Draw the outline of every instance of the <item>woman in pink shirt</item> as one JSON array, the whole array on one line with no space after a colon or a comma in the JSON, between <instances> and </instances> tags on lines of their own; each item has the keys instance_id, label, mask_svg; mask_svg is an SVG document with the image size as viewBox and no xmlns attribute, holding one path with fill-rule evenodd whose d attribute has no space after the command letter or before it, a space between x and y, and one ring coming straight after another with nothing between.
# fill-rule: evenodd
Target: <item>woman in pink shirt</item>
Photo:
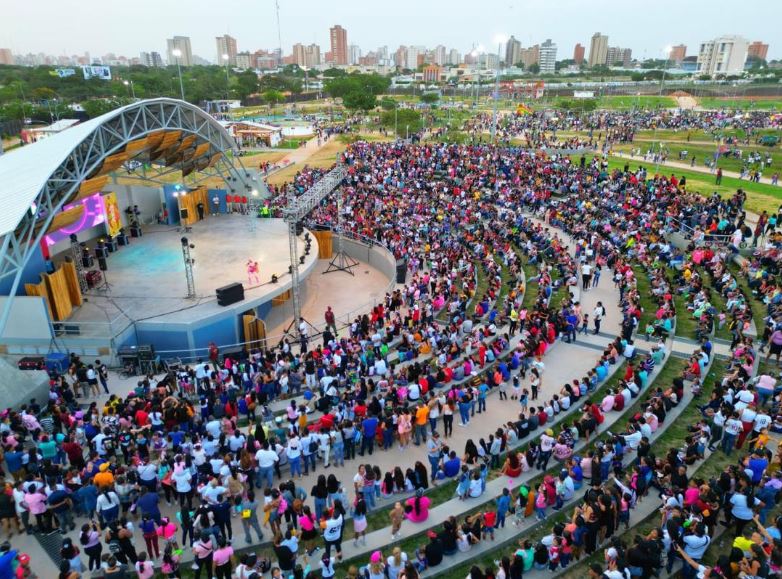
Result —
<instances>
[{"instance_id":1,"label":"woman in pink shirt","mask_svg":"<svg viewBox=\"0 0 782 579\"><path fill-rule=\"evenodd\" d=\"M426 521L428 518L431 501L429 498L423 495L423 489L417 489L415 497L412 497L406 500L406 506L405 510L406 516L411 522L418 523Z\"/></svg>"},{"instance_id":2,"label":"woman in pink shirt","mask_svg":"<svg viewBox=\"0 0 782 579\"><path fill-rule=\"evenodd\" d=\"M234 552L232 547L226 544L225 538L221 535L218 539L218 547L213 554L213 559L215 571L215 575L217 579L231 579L232 573L232 559Z\"/></svg>"}]
</instances>

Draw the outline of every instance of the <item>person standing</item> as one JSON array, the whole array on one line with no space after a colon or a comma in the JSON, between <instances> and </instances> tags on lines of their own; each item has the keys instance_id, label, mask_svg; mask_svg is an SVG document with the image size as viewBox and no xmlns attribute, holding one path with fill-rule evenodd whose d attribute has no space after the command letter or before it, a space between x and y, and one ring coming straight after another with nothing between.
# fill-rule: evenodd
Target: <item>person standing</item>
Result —
<instances>
[{"instance_id":1,"label":"person standing","mask_svg":"<svg viewBox=\"0 0 782 579\"><path fill-rule=\"evenodd\" d=\"M335 321L335 316L331 306L328 306L324 314L324 317L326 325L326 329L331 329L335 338L338 336L337 328Z\"/></svg>"},{"instance_id":2,"label":"person standing","mask_svg":"<svg viewBox=\"0 0 782 579\"><path fill-rule=\"evenodd\" d=\"M582 283L582 287L583 291L587 291L590 287L591 276L592 272L592 268L591 264L585 261L581 267Z\"/></svg>"},{"instance_id":3,"label":"person standing","mask_svg":"<svg viewBox=\"0 0 782 579\"><path fill-rule=\"evenodd\" d=\"M593 311L594 334L596 335L600 332L600 328L602 320L606 313L601 301L598 301Z\"/></svg>"},{"instance_id":4,"label":"person standing","mask_svg":"<svg viewBox=\"0 0 782 579\"><path fill-rule=\"evenodd\" d=\"M436 481L436 476L442 454L442 442L440 441L439 432L433 431L427 441L427 457L430 463L431 469L431 479L433 483Z\"/></svg>"}]
</instances>

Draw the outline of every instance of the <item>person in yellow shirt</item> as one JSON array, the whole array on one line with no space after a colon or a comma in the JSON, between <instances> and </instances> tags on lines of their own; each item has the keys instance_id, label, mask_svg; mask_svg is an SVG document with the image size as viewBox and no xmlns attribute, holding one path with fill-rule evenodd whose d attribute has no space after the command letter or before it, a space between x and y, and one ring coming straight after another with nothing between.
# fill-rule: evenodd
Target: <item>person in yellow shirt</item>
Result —
<instances>
[{"instance_id":1,"label":"person in yellow shirt","mask_svg":"<svg viewBox=\"0 0 782 579\"><path fill-rule=\"evenodd\" d=\"M93 481L96 487L100 490L113 487L114 482L114 477L112 473L109 469L109 462L103 462L99 468L99 472L94 476Z\"/></svg>"},{"instance_id":2,"label":"person in yellow shirt","mask_svg":"<svg viewBox=\"0 0 782 579\"><path fill-rule=\"evenodd\" d=\"M415 412L414 445L419 446L423 440L425 442L427 437L426 433L429 413L430 411L428 406L421 401L419 401L418 406Z\"/></svg>"}]
</instances>

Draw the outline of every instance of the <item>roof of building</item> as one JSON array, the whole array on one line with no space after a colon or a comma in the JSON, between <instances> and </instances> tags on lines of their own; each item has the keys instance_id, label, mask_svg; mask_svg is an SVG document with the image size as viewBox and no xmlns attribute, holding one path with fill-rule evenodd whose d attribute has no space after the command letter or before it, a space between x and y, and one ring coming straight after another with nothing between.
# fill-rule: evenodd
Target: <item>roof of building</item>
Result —
<instances>
[{"instance_id":1,"label":"roof of building","mask_svg":"<svg viewBox=\"0 0 782 579\"><path fill-rule=\"evenodd\" d=\"M47 126L41 127L35 127L28 130L36 132L47 132L58 133L70 128L79 123L80 123L80 119L61 119Z\"/></svg>"}]
</instances>

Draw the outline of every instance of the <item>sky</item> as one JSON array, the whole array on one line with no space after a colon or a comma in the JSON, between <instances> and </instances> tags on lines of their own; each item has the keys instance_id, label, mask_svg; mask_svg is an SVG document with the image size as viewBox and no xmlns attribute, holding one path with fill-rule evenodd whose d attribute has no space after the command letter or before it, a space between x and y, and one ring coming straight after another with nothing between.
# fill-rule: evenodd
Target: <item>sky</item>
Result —
<instances>
[{"instance_id":1,"label":"sky","mask_svg":"<svg viewBox=\"0 0 782 579\"><path fill-rule=\"evenodd\" d=\"M581 0L340 0L278 0L283 53L289 54L294 43L319 43L324 52L328 50L330 25L341 24L348 31L348 43L360 45L363 54L386 44L392 52L401 44L432 47L441 44L464 53L477 45L496 51L496 37L514 35L525 47L551 39L558 45L558 59L571 58L577 41L588 48L591 35L598 31L609 36L609 45L633 49L633 58L664 58L665 46L687 44L689 55L697 54L697 46L703 41L728 33L770 43L769 59L782 58L782 40L775 33L782 18L782 3L778 0ZM275 0L5 0L0 21L0 48L10 48L14 53L81 54L87 51L94 57L109 53L135 58L142 51L159 51L165 59L166 38L176 35L190 36L193 53L213 62L216 58L215 37L226 33L237 38L239 51L278 48Z\"/></svg>"}]
</instances>

